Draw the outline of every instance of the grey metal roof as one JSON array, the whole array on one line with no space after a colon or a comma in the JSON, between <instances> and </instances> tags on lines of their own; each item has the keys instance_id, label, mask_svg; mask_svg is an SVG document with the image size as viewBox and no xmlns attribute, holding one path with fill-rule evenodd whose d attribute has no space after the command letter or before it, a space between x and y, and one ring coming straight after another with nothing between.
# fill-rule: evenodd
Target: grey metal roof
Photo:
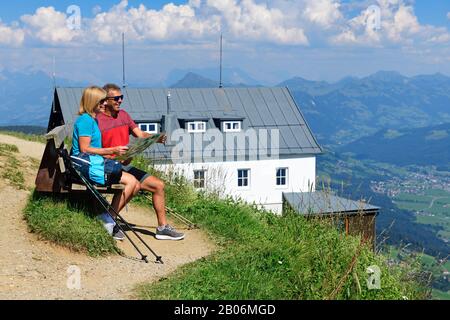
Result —
<instances>
[{"instance_id":1,"label":"grey metal roof","mask_svg":"<svg viewBox=\"0 0 450 320\"><path fill-rule=\"evenodd\" d=\"M283 198L291 207L302 215L315 214L322 214L326 215L335 214L357 214L363 212L374 212L380 210L380 208L375 206L370 205L362 201L356 201L339 197L329 193L330 192L314 191L316 192L294 193L283 193Z\"/></svg>"},{"instance_id":2,"label":"grey metal roof","mask_svg":"<svg viewBox=\"0 0 450 320\"><path fill-rule=\"evenodd\" d=\"M209 119L207 123L207 129L217 128L218 119L226 120L241 119L243 131L252 128L256 130L263 129L278 129L280 133L279 153L281 157L286 156L313 155L323 153L288 89L275 87L276 88L242 88L168 89L128 88L122 89L125 97L122 107L137 122L154 121L162 118L167 110L167 92L171 92L171 101L170 110L180 121L176 124L178 129L184 119ZM57 88L57 97L62 111L65 124L73 124L76 119L83 88ZM166 159L170 158L170 148L158 144L158 147L150 149L147 155L153 158Z\"/></svg>"}]
</instances>

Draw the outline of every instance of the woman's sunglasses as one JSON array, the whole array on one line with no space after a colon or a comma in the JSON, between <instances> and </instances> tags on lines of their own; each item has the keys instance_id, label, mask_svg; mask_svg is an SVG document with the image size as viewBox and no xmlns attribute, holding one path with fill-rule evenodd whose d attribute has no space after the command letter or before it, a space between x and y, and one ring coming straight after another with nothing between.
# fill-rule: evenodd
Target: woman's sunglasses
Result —
<instances>
[{"instance_id":1,"label":"woman's sunglasses","mask_svg":"<svg viewBox=\"0 0 450 320\"><path fill-rule=\"evenodd\" d=\"M124 95L120 95L122 96L108 97L107 98L108 100L115 99L113 100L117 102L124 99Z\"/></svg>"}]
</instances>

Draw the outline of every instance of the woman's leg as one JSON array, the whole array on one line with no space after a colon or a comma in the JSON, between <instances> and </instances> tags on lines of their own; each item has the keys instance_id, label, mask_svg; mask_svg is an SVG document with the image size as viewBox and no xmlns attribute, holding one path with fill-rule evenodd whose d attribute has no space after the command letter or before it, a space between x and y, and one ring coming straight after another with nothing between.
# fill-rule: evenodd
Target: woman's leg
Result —
<instances>
[{"instance_id":1,"label":"woman's leg","mask_svg":"<svg viewBox=\"0 0 450 320\"><path fill-rule=\"evenodd\" d=\"M122 193L114 195L112 202L112 206L118 214L139 190L139 183L134 176L128 173L124 172L123 171L121 181L119 182L125 185L125 188Z\"/></svg>"}]
</instances>

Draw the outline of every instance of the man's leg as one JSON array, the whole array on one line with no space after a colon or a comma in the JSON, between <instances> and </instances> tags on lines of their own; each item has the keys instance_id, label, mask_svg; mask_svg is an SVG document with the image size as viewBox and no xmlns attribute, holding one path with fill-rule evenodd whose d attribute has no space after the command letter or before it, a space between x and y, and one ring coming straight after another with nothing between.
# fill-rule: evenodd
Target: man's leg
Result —
<instances>
[{"instance_id":1,"label":"man's leg","mask_svg":"<svg viewBox=\"0 0 450 320\"><path fill-rule=\"evenodd\" d=\"M153 206L156 213L158 222L158 226L165 226L167 223L166 217L165 200L165 187L164 182L157 178L153 176L151 176L146 172L130 165L128 165L123 167L124 172L130 174L136 178L140 183L140 189L152 193Z\"/></svg>"},{"instance_id":2,"label":"man's leg","mask_svg":"<svg viewBox=\"0 0 450 320\"><path fill-rule=\"evenodd\" d=\"M164 182L157 178L153 176L148 176L141 184L141 190L152 192L153 196L152 195L153 204L157 217L158 222L158 226L163 226L167 224L166 216L165 201L165 187Z\"/></svg>"},{"instance_id":3,"label":"man's leg","mask_svg":"<svg viewBox=\"0 0 450 320\"><path fill-rule=\"evenodd\" d=\"M131 166L124 166L123 170L134 176L140 183L140 189L147 191L152 193L153 206L157 216L158 224L155 237L160 240L180 240L184 239L184 234L178 232L171 226L167 224L166 216L165 199L165 186L164 182L156 177L150 175L146 172Z\"/></svg>"}]
</instances>

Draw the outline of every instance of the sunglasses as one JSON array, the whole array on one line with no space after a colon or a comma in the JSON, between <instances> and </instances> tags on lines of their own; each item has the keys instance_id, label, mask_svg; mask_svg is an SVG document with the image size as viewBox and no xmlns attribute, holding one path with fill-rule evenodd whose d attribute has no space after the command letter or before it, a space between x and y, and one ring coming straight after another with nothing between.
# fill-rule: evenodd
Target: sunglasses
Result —
<instances>
[{"instance_id":1,"label":"sunglasses","mask_svg":"<svg viewBox=\"0 0 450 320\"><path fill-rule=\"evenodd\" d=\"M106 99L110 100L112 99L117 102L124 99L124 95L119 96L109 97Z\"/></svg>"}]
</instances>

